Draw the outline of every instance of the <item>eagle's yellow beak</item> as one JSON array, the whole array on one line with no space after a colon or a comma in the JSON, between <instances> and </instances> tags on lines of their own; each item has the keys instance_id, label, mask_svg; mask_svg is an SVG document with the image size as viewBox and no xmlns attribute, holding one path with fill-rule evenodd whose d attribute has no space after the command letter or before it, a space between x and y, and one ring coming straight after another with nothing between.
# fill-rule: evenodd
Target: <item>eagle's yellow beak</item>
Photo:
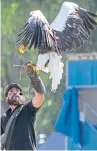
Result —
<instances>
[{"instance_id":1,"label":"eagle's yellow beak","mask_svg":"<svg viewBox=\"0 0 97 151\"><path fill-rule=\"evenodd\" d=\"M22 44L19 48L19 52L23 54L25 49L24 45Z\"/></svg>"}]
</instances>

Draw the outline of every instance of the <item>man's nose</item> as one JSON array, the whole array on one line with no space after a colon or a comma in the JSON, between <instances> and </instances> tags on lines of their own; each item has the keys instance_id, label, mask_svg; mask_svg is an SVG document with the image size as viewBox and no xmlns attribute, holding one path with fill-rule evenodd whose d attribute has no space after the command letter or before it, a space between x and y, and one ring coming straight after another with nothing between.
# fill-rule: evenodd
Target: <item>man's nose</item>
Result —
<instances>
[{"instance_id":1,"label":"man's nose","mask_svg":"<svg viewBox=\"0 0 97 151\"><path fill-rule=\"evenodd\" d=\"M17 92L14 92L14 94L17 94Z\"/></svg>"}]
</instances>

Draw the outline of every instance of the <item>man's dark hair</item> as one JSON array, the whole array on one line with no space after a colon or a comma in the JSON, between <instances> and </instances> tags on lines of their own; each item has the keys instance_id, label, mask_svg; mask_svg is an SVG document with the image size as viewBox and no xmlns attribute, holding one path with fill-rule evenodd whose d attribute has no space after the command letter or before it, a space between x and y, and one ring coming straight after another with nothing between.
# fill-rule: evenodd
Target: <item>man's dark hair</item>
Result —
<instances>
[{"instance_id":1,"label":"man's dark hair","mask_svg":"<svg viewBox=\"0 0 97 151\"><path fill-rule=\"evenodd\" d=\"M8 91L13 88L18 88L23 94L21 86L19 84L13 83L8 85L5 87L4 94L6 98L8 94Z\"/></svg>"}]
</instances>

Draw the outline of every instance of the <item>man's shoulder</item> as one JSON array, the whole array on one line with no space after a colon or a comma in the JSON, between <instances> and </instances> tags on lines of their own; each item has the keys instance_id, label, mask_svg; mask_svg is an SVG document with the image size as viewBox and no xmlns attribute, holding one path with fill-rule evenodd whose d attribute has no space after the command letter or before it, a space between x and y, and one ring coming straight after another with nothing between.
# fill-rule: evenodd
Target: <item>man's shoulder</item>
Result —
<instances>
[{"instance_id":1,"label":"man's shoulder","mask_svg":"<svg viewBox=\"0 0 97 151\"><path fill-rule=\"evenodd\" d=\"M38 113L37 112L41 107L38 108L34 107L33 102L32 104L32 100L27 101L24 105L25 108L26 106L29 110L29 114L30 112L32 115L32 111L34 113ZM34 115L35 114L33 114L33 115Z\"/></svg>"}]
</instances>

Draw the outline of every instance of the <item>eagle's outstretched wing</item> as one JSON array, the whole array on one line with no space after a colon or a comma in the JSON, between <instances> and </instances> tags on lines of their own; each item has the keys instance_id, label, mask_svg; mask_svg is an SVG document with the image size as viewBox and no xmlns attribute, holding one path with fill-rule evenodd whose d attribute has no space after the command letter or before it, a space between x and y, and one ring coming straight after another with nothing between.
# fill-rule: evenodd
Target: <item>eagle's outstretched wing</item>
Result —
<instances>
[{"instance_id":1,"label":"eagle's outstretched wing","mask_svg":"<svg viewBox=\"0 0 97 151\"><path fill-rule=\"evenodd\" d=\"M59 40L60 49L63 51L69 50L76 49L82 46L88 39L90 35L92 30L94 30L97 23L94 19L97 15L90 12L84 9L79 7L77 4L70 2L64 2L62 6L58 15L51 25L52 28L56 31L57 35L58 36L60 37Z\"/></svg>"},{"instance_id":2,"label":"eagle's outstretched wing","mask_svg":"<svg viewBox=\"0 0 97 151\"><path fill-rule=\"evenodd\" d=\"M20 31L19 35L18 33L17 44L20 49L22 45L25 50L26 45L27 47L28 45L28 49L32 49L31 48L33 45L35 50L35 48L38 48L43 51L44 50L43 54L44 53L47 53L47 51L54 50L56 46L55 41L54 32L51 28L48 22L45 17L42 13L41 11L38 10L30 12L31 17L27 20L26 24L24 25ZM41 48L42 46L43 50Z\"/></svg>"}]
</instances>

